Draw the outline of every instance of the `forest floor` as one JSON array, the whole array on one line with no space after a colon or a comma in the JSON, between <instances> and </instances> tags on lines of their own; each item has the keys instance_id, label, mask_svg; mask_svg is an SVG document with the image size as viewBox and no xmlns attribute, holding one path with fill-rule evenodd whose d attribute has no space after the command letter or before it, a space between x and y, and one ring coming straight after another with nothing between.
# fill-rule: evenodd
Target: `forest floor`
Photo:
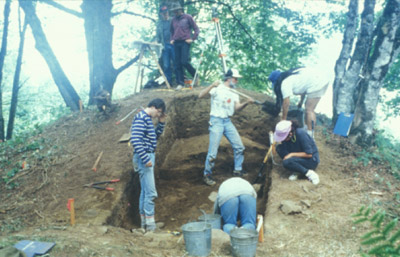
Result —
<instances>
[{"instance_id":1,"label":"forest floor","mask_svg":"<svg viewBox=\"0 0 400 257\"><path fill-rule=\"evenodd\" d=\"M197 99L200 88L190 90L158 90L146 91L115 102L114 110L105 115L95 110L87 110L64 117L44 129L42 133L29 139L28 145L40 145L33 152L26 148L14 151L12 155L1 157L8 161L1 172L3 178L10 169L26 161L26 166L18 171L10 183L1 182L0 193L0 247L12 245L21 240L56 242L55 246L47 256L186 256L183 234L175 235L170 231L182 232L181 226L202 216L200 209L211 214L213 206L212 198L221 182L232 176L233 155L230 145L225 139L221 142L214 175L218 185L210 187L202 183L202 173L208 145L208 124L210 99ZM400 191L400 184L385 171L386 167L369 163L365 166L356 161L356 153L359 149L349 144L346 139L332 135L328 129L318 124L315 135L322 162L317 169L321 182L316 186L304 179L292 182L287 179L290 174L280 166L281 161L278 156L274 156L275 165L269 162L265 170L266 174L258 193L257 211L264 216L264 242L258 244L257 256L359 256L360 236L369 229L364 225L354 225L352 215L364 205L372 205L383 209L394 216L399 216L399 203L395 193ZM126 142L119 142L122 136L129 132L133 115L117 125L117 121L133 110L147 105L155 96L166 100L168 117L166 128L158 143L155 168L158 197L155 202L156 210L156 220L165 224L160 232L143 234L137 231L130 231L139 227L138 205L139 187L137 174L133 173L132 160L132 147ZM234 116L233 121L239 131L246 149L244 168L249 173L248 180L253 181L256 177L269 146L268 135L278 120L265 113L256 105L250 105ZM211 256L231 256L229 235L213 231ZM120 178L118 183L109 184L116 190L108 191L85 187L84 184ZM66 206L69 198L74 198L76 225L70 226L70 213ZM249 91L242 91L263 102L269 98L265 95ZM102 155L95 172L91 169L102 151ZM283 206L290 200L293 208L289 213Z\"/></svg>"}]
</instances>

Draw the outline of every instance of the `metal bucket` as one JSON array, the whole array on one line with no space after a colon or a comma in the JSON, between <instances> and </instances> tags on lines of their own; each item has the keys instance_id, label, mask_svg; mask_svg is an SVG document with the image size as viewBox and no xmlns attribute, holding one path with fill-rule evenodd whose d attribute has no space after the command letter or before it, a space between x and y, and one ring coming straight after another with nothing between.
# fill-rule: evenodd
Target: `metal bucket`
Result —
<instances>
[{"instance_id":1,"label":"metal bucket","mask_svg":"<svg viewBox=\"0 0 400 257\"><path fill-rule=\"evenodd\" d=\"M254 257L256 253L257 246L258 240L258 234L256 230L252 230L243 228L235 228L231 230L230 235L231 247L233 255L237 257Z\"/></svg>"},{"instance_id":2,"label":"metal bucket","mask_svg":"<svg viewBox=\"0 0 400 257\"><path fill-rule=\"evenodd\" d=\"M203 222L209 223L211 224L213 229L221 229L221 215L217 214L205 214L198 217L199 222L200 221L204 221Z\"/></svg>"},{"instance_id":3,"label":"metal bucket","mask_svg":"<svg viewBox=\"0 0 400 257\"><path fill-rule=\"evenodd\" d=\"M185 244L185 248L189 255L194 256L208 256L211 251L211 228L212 228L211 224L204 222L191 222L182 226L182 228Z\"/></svg>"}]
</instances>

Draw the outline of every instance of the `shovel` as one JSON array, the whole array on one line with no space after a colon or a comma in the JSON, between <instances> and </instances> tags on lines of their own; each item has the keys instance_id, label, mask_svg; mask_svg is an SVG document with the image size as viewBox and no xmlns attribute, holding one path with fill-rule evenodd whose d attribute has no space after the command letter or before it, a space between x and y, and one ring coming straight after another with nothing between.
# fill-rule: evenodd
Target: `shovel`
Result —
<instances>
[{"instance_id":1,"label":"shovel","mask_svg":"<svg viewBox=\"0 0 400 257\"><path fill-rule=\"evenodd\" d=\"M271 154L272 157L272 150L275 146L276 144L277 143L273 141L273 133L271 130L269 133L270 143L272 143L269 148L266 154L261 167L256 178L253 182L252 184L255 184L262 181L263 176L264 178L263 171L265 166L268 160L268 158Z\"/></svg>"}]
</instances>

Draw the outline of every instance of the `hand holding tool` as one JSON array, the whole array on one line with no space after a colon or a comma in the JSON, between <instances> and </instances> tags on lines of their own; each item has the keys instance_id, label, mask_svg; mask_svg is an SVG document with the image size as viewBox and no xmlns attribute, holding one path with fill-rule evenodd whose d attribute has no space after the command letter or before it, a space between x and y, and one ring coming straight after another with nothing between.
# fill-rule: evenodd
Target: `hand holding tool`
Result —
<instances>
[{"instance_id":1,"label":"hand holding tool","mask_svg":"<svg viewBox=\"0 0 400 257\"><path fill-rule=\"evenodd\" d=\"M263 177L263 170L268 160L269 155L273 156L272 155L272 149L275 147L276 143L273 139L273 133L271 130L269 133L270 142L270 146L268 151L264 159L261 167L256 178L252 184L255 184L260 181Z\"/></svg>"},{"instance_id":2,"label":"hand holding tool","mask_svg":"<svg viewBox=\"0 0 400 257\"><path fill-rule=\"evenodd\" d=\"M237 94L247 98L249 99L253 99L255 104L261 105L264 104L259 101L255 100L251 97L234 89L230 88L228 88L230 91Z\"/></svg>"}]
</instances>

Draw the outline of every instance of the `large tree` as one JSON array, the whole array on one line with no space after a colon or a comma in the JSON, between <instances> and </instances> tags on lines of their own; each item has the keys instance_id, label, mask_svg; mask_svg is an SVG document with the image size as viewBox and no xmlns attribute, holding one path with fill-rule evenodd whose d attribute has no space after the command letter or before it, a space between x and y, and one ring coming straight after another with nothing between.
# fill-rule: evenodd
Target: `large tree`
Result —
<instances>
[{"instance_id":1,"label":"large tree","mask_svg":"<svg viewBox=\"0 0 400 257\"><path fill-rule=\"evenodd\" d=\"M336 78L334 86L334 121L341 112L346 113L354 113L355 117L351 132L353 139L361 143L370 143L373 138L373 131L375 123L377 104L378 106L380 92L386 75L391 65L398 55L400 22L400 0L387 0L382 15L374 27L374 12L375 0L365 0L364 5L364 10L361 19L361 27L357 38L357 42L351 58L350 64L347 64L347 60L341 60L347 55L341 55L336 66ZM349 7L349 13L354 12L357 5L352 0ZM347 26L354 26L350 18ZM349 36L356 37L355 33ZM345 72L342 72L345 66ZM347 47L344 43L344 48Z\"/></svg>"},{"instance_id":2,"label":"large tree","mask_svg":"<svg viewBox=\"0 0 400 257\"><path fill-rule=\"evenodd\" d=\"M2 105L3 105L2 94L2 88L3 72L4 62L7 51L7 46L8 28L9 22L10 8L11 0L6 0L4 10L4 22L3 31L2 42L0 52L0 142L4 141L5 137L4 128L4 121Z\"/></svg>"},{"instance_id":3,"label":"large tree","mask_svg":"<svg viewBox=\"0 0 400 257\"><path fill-rule=\"evenodd\" d=\"M20 5L24 12L28 23L30 27L35 40L35 46L45 60L49 68L53 78L67 106L71 108L71 110L76 111L80 109L80 98L73 87L63 70L47 40L46 36L42 28L41 23L36 13L34 4L32 0L19 0Z\"/></svg>"}]
</instances>

